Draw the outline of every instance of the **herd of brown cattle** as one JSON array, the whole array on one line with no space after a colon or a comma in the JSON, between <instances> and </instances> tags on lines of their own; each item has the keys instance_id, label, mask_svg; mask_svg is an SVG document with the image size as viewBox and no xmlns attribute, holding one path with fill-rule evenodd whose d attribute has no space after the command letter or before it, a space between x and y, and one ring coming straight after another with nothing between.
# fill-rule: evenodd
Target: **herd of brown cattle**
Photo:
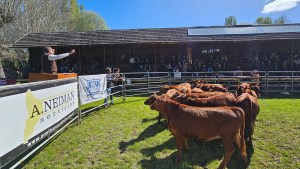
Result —
<instances>
[{"instance_id":1,"label":"herd of brown cattle","mask_svg":"<svg viewBox=\"0 0 300 169\"><path fill-rule=\"evenodd\" d=\"M177 161L181 161L181 151L183 147L187 151L188 147L187 142L188 137L203 141L208 141L221 138L222 140L225 152L224 158L218 168L225 168L231 157L234 151L234 144L236 144L240 151L242 158L245 162L247 161L246 154L246 149L245 138L248 139L250 145L252 145L252 137L254 129L254 124L259 111L258 99L259 93L259 89L257 85L252 85L244 83L238 86L235 94L228 92L228 89L226 85L218 84L209 84L201 80L192 81L194 86L193 90L190 83L184 83L174 86L164 85L160 90L161 95L153 94L143 103L150 106L151 110L155 110L159 112L159 116L158 120L159 124L162 116L166 118L168 128L175 137L178 150L177 153ZM250 132L247 134L245 133L245 129Z\"/></svg>"}]
</instances>

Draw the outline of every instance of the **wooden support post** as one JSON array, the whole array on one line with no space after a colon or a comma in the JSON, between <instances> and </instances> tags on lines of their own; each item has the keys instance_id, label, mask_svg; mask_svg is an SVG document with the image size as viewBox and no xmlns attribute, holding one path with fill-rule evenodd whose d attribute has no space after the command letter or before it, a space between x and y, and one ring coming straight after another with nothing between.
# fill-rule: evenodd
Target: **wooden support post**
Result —
<instances>
[{"instance_id":1,"label":"wooden support post","mask_svg":"<svg viewBox=\"0 0 300 169\"><path fill-rule=\"evenodd\" d=\"M156 70L157 68L157 58L156 45L154 45L154 65L155 63L154 72L158 71Z\"/></svg>"},{"instance_id":2,"label":"wooden support post","mask_svg":"<svg viewBox=\"0 0 300 169\"><path fill-rule=\"evenodd\" d=\"M103 48L104 48L103 56L104 54L103 59L104 57L103 61L105 62L103 62L104 66L104 70L106 66L106 49L104 44Z\"/></svg>"}]
</instances>

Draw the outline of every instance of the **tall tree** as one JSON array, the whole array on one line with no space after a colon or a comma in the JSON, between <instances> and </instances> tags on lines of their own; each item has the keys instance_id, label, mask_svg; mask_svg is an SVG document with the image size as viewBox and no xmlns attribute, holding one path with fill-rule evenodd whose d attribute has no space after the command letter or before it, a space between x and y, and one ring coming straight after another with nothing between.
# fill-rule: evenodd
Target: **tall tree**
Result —
<instances>
[{"instance_id":1,"label":"tall tree","mask_svg":"<svg viewBox=\"0 0 300 169\"><path fill-rule=\"evenodd\" d=\"M90 11L85 11L81 12L79 21L77 26L77 30L75 31L84 31L101 30L107 30L108 28L103 18L100 17L97 13Z\"/></svg>"},{"instance_id":2,"label":"tall tree","mask_svg":"<svg viewBox=\"0 0 300 169\"><path fill-rule=\"evenodd\" d=\"M272 18L268 17L260 17L256 19L255 23L258 24L272 24L273 23Z\"/></svg>"},{"instance_id":3,"label":"tall tree","mask_svg":"<svg viewBox=\"0 0 300 169\"><path fill-rule=\"evenodd\" d=\"M22 10L21 12L20 8L22 5L22 0L0 0L0 28L4 26L4 24L6 24L10 23L14 20L18 18L18 17L22 15Z\"/></svg>"},{"instance_id":4,"label":"tall tree","mask_svg":"<svg viewBox=\"0 0 300 169\"><path fill-rule=\"evenodd\" d=\"M68 30L72 31L76 31L77 27L80 17L80 10L77 0L70 0L70 7L69 18L69 22L67 28L68 26Z\"/></svg>"},{"instance_id":5,"label":"tall tree","mask_svg":"<svg viewBox=\"0 0 300 169\"><path fill-rule=\"evenodd\" d=\"M108 28L103 18L96 13L91 11L85 11L83 5L78 6L77 1L78 0L71 0L70 11L70 21L69 30L72 31L86 31L99 30L103 30L108 29Z\"/></svg>"},{"instance_id":6,"label":"tall tree","mask_svg":"<svg viewBox=\"0 0 300 169\"><path fill-rule=\"evenodd\" d=\"M280 18L275 19L274 24L285 24L290 23L292 22L288 19L286 15L283 15L279 17Z\"/></svg>"},{"instance_id":7,"label":"tall tree","mask_svg":"<svg viewBox=\"0 0 300 169\"><path fill-rule=\"evenodd\" d=\"M4 0L0 0L0 63L1 59L20 60L25 60L28 56L26 50L20 49L13 49L9 48L10 45L22 37L29 33L64 31L83 31L92 30L107 29L105 22L98 14L84 11L83 5L79 7L77 0Z\"/></svg>"},{"instance_id":8,"label":"tall tree","mask_svg":"<svg viewBox=\"0 0 300 169\"><path fill-rule=\"evenodd\" d=\"M228 16L230 17L226 17L225 20L225 26L232 26L237 24L236 18L233 16Z\"/></svg>"}]
</instances>

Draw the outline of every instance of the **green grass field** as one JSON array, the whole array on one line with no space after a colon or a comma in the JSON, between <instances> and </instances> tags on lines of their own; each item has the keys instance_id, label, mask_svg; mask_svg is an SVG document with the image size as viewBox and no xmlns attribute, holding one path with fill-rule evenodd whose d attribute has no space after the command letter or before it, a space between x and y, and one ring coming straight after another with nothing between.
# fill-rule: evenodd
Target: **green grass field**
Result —
<instances>
[{"instance_id":1,"label":"green grass field","mask_svg":"<svg viewBox=\"0 0 300 169\"><path fill-rule=\"evenodd\" d=\"M37 168L116 168L150 168L148 169L163 168L169 169L178 168L217 168L224 153L222 145L220 140L209 142L197 142L191 139L189 141L189 150L187 153L183 152L182 160L178 165L175 161L177 148L174 138L166 128L165 120L162 124L157 124L157 112L150 110L149 106L145 106L143 103L146 97L127 97L126 102L121 103L120 98L116 104L107 109L100 109L84 117L81 125L73 124L65 131L27 162L25 162L23 167L28 169ZM268 168L277 169L293 169L300 168L300 99L278 98L276 99L266 98L259 101L261 108L256 124L254 135L254 148L247 147L249 163L244 165L237 148L227 167L231 169L251 168L258 169Z\"/></svg>"}]
</instances>

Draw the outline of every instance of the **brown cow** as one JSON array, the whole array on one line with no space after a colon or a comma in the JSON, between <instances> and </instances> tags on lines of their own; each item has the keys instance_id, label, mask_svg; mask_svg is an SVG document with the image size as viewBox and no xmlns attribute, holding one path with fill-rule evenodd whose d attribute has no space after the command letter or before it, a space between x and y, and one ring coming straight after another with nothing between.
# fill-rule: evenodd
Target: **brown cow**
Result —
<instances>
[{"instance_id":1,"label":"brown cow","mask_svg":"<svg viewBox=\"0 0 300 169\"><path fill-rule=\"evenodd\" d=\"M171 89L169 90L168 90L166 94L163 94L167 97L171 99L173 99L178 96L180 92L179 92L175 89ZM144 102L145 105L150 105L154 103L157 99L159 96L155 94L151 95L148 99L147 98ZM162 117L162 113L160 112L159 111L158 122L159 124L160 122Z\"/></svg>"},{"instance_id":2,"label":"brown cow","mask_svg":"<svg viewBox=\"0 0 300 169\"><path fill-rule=\"evenodd\" d=\"M222 169L226 166L232 155L234 151L234 142L238 147L243 159L246 163L246 147L244 137L245 118L244 113L242 109L237 107L195 107L182 104L176 102L166 97L162 96L163 97L157 99L150 107L152 110L156 110L163 113L167 120L169 128L171 132L175 137L178 150L177 153L177 161L179 162L181 159L181 153L183 146L186 151L188 150L187 139L190 137L195 138L199 140L208 141L220 138L222 139L225 152L225 155L223 160L218 168Z\"/></svg>"},{"instance_id":3,"label":"brown cow","mask_svg":"<svg viewBox=\"0 0 300 169\"><path fill-rule=\"evenodd\" d=\"M246 128L249 132L249 134L246 134L246 138L250 139L249 140L250 145L252 145L252 136L254 132L254 127L256 118L259 113L260 108L258 102L257 98L254 97L247 93L242 93L237 99L237 106L242 108L244 110L245 114L245 118L246 122L245 121L246 127Z\"/></svg>"},{"instance_id":4,"label":"brown cow","mask_svg":"<svg viewBox=\"0 0 300 169\"><path fill-rule=\"evenodd\" d=\"M181 83L181 84L173 86L165 85L163 85L163 87L161 87L160 91L163 95L164 94L170 89L175 89L179 91L179 92L186 93L191 93L191 85L188 83Z\"/></svg>"},{"instance_id":5,"label":"brown cow","mask_svg":"<svg viewBox=\"0 0 300 169\"><path fill-rule=\"evenodd\" d=\"M235 106L236 104L236 98L234 94L228 92L226 93L221 95L217 95L206 98L193 98L187 95L188 96L179 96L174 100L177 101L177 102L193 106L202 106L206 107L221 106Z\"/></svg>"},{"instance_id":6,"label":"brown cow","mask_svg":"<svg viewBox=\"0 0 300 169\"><path fill-rule=\"evenodd\" d=\"M191 97L194 98L207 98L213 96L226 94L223 92L203 92L201 93L196 93L186 94L186 95Z\"/></svg>"},{"instance_id":7,"label":"brown cow","mask_svg":"<svg viewBox=\"0 0 300 169\"><path fill-rule=\"evenodd\" d=\"M224 92L228 92L228 87L226 85L222 84L205 84L201 85L198 85L197 87L205 91L217 91Z\"/></svg>"},{"instance_id":8,"label":"brown cow","mask_svg":"<svg viewBox=\"0 0 300 169\"><path fill-rule=\"evenodd\" d=\"M203 93L204 91L202 89L198 88L193 88L191 92L192 93Z\"/></svg>"},{"instance_id":9,"label":"brown cow","mask_svg":"<svg viewBox=\"0 0 300 169\"><path fill-rule=\"evenodd\" d=\"M257 85L252 85L247 83L244 83L240 84L237 88L236 95L237 97L244 93L247 93L253 96L254 97L258 98L259 94L259 86Z\"/></svg>"},{"instance_id":10,"label":"brown cow","mask_svg":"<svg viewBox=\"0 0 300 169\"><path fill-rule=\"evenodd\" d=\"M226 85L222 84L209 84L206 82L202 80L196 80L194 81L193 82L195 87L199 88L204 91L213 91L228 92L228 87Z\"/></svg>"}]
</instances>

